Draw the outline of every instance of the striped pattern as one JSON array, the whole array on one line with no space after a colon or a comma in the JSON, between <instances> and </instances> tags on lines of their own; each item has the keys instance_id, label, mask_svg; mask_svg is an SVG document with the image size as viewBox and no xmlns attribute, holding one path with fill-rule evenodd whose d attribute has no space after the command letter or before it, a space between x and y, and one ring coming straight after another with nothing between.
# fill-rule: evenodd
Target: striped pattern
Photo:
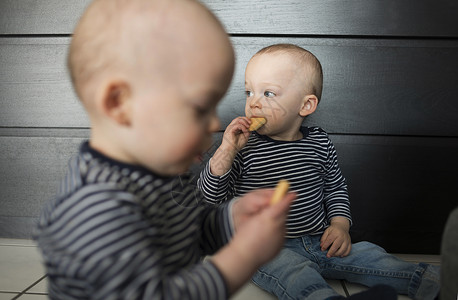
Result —
<instances>
[{"instance_id":1,"label":"striped pattern","mask_svg":"<svg viewBox=\"0 0 458 300\"><path fill-rule=\"evenodd\" d=\"M304 138L298 141L290 142L275 141L267 137L255 133L251 135L247 144L237 155L230 171L220 177L210 173L209 163L201 174L198 184L208 202L215 204L223 202L230 198L239 196L258 188L273 188L280 179L287 179L291 184L290 190L297 193L298 199L293 203L287 223L287 238L299 237L306 234L321 234L329 224L330 219L336 216L344 216L351 221L350 206L346 183L338 165L336 151L327 134L321 129L317 127L310 128L302 128Z\"/></svg>"},{"instance_id":2,"label":"striped pattern","mask_svg":"<svg viewBox=\"0 0 458 300\"><path fill-rule=\"evenodd\" d=\"M170 178L160 177L142 168L116 162L91 149L87 142L81 146L80 154L69 163L69 171L62 183L59 197L46 206L39 221L35 236L42 251L49 279L49 296L53 299L227 299L226 286L220 273L210 261L201 262L202 256L213 253L228 241L233 232L229 218L230 204L216 208L200 201L200 197L190 185L186 184L186 178Z\"/></svg>"}]
</instances>

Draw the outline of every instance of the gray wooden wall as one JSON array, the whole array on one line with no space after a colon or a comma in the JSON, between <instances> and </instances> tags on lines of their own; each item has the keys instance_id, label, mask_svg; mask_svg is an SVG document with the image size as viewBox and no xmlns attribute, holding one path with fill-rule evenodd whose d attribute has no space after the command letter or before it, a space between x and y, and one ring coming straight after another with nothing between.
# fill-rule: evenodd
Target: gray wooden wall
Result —
<instances>
[{"instance_id":1,"label":"gray wooden wall","mask_svg":"<svg viewBox=\"0 0 458 300\"><path fill-rule=\"evenodd\" d=\"M438 253L442 230L448 214L458 203L458 0L424 0L280 0L204 0L221 20L232 38L237 55L237 66L232 86L218 109L224 126L244 111L244 68L249 58L259 49L270 44L282 42L294 43L313 51L323 64L325 78L323 96L318 111L307 119L307 125L318 125L330 133L338 151L340 164L348 182L355 224L352 230L353 241L368 240L378 243L389 251L409 253ZM53 197L70 155L75 153L80 142L89 136L89 123L71 88L65 66L65 58L73 27L89 0L0 0L0 217L0 237L29 238L35 221L44 202Z\"/></svg>"}]
</instances>

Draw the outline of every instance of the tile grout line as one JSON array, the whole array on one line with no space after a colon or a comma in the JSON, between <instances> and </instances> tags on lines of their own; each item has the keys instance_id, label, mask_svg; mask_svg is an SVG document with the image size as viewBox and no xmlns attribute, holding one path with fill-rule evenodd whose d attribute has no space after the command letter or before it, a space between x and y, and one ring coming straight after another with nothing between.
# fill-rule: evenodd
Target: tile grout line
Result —
<instances>
[{"instance_id":1,"label":"tile grout line","mask_svg":"<svg viewBox=\"0 0 458 300\"><path fill-rule=\"evenodd\" d=\"M29 290L39 283L40 282L45 278L48 276L46 274L44 275L39 279L33 283L28 287L17 295L16 297L12 298L12 300L16 300L17 299L23 295Z\"/></svg>"},{"instance_id":2,"label":"tile grout line","mask_svg":"<svg viewBox=\"0 0 458 300\"><path fill-rule=\"evenodd\" d=\"M345 293L346 297L349 297L350 295L346 286L345 281L346 280L340 280L340 282L342 286Z\"/></svg>"}]
</instances>

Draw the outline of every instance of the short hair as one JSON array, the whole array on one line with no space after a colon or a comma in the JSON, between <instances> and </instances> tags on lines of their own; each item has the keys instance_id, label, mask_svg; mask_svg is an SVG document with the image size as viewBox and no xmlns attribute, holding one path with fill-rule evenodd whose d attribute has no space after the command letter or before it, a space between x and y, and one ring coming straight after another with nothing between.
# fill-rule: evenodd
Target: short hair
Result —
<instances>
[{"instance_id":1,"label":"short hair","mask_svg":"<svg viewBox=\"0 0 458 300\"><path fill-rule=\"evenodd\" d=\"M309 51L299 46L292 44L280 43L282 44L276 44L265 47L258 51L253 57L263 54L280 52L289 54L293 56L303 68L305 76L306 87L306 92L315 95L320 102L322 93L323 83L323 73L321 64L317 58Z\"/></svg>"},{"instance_id":2,"label":"short hair","mask_svg":"<svg viewBox=\"0 0 458 300\"><path fill-rule=\"evenodd\" d=\"M119 57L120 51L116 43L119 39L120 34L116 29L116 23L122 9L120 5L126 1L122 0L106 1L94 0L88 7L76 26L69 49L67 59L67 65L72 83L75 91L82 101L84 98L84 90L88 84L92 82L97 75L102 71L106 71L122 61ZM101 5L103 5L103 14L99 14Z\"/></svg>"}]
</instances>

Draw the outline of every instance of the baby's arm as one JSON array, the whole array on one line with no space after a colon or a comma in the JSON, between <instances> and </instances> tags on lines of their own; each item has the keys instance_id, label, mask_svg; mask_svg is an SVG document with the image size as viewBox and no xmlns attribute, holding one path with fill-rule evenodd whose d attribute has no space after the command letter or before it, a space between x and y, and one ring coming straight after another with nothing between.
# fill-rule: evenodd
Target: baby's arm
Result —
<instances>
[{"instance_id":1,"label":"baby's arm","mask_svg":"<svg viewBox=\"0 0 458 300\"><path fill-rule=\"evenodd\" d=\"M349 229L351 225L350 203L346 184L337 161L337 154L333 143L328 138L328 156L326 164L326 174L324 180L324 201L327 215L330 225L325 231L321 239L321 247L323 251L328 249L327 257L338 256L342 257L349 255L351 248L351 239L349 233Z\"/></svg>"},{"instance_id":2,"label":"baby's arm","mask_svg":"<svg viewBox=\"0 0 458 300\"><path fill-rule=\"evenodd\" d=\"M213 156L210 162L210 170L213 175L219 176L223 175L229 171L236 155L246 144L248 140L250 134L249 129L251 122L249 118L245 117L238 117L231 122L226 129L224 133L222 143Z\"/></svg>"},{"instance_id":3,"label":"baby's arm","mask_svg":"<svg viewBox=\"0 0 458 300\"><path fill-rule=\"evenodd\" d=\"M241 163L242 165L241 155L237 152L246 145L250 133L248 131L250 120L245 117L240 117L233 120L226 130L223 137L222 143L201 173L198 182L198 186L207 202L215 204L220 204L226 200L231 191L231 185L237 178L242 170Z\"/></svg>"}]
</instances>

